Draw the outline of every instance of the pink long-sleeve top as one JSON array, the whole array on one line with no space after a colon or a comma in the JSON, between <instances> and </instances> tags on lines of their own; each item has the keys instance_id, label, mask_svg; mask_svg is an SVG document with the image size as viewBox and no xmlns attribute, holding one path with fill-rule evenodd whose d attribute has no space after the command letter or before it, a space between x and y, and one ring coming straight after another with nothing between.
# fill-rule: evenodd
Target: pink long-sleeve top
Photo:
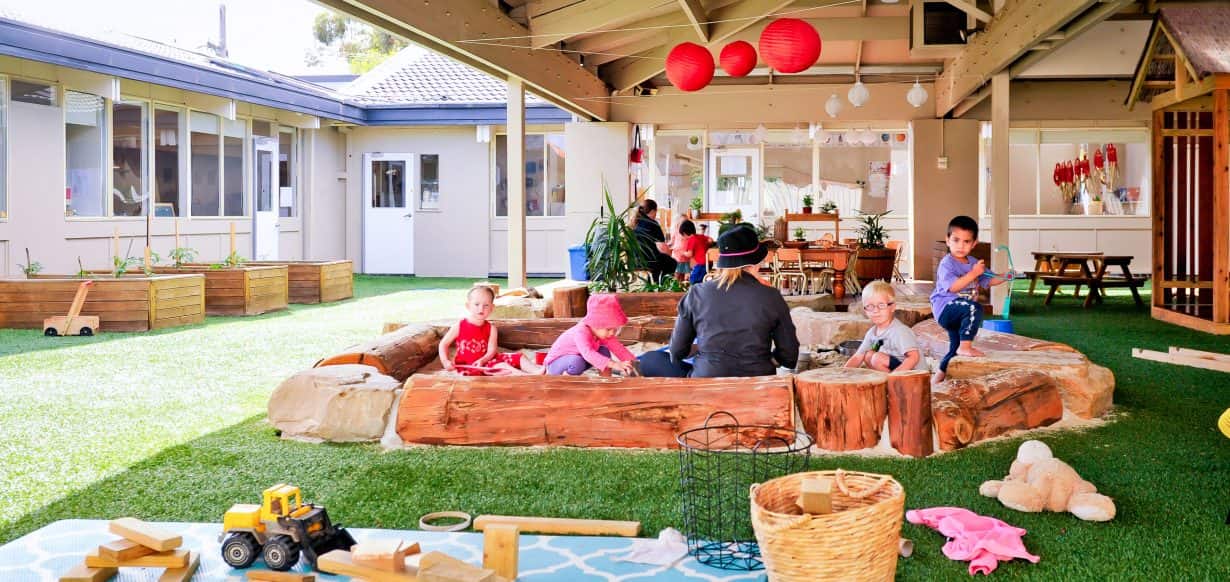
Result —
<instances>
[{"instance_id":1,"label":"pink long-sleeve top","mask_svg":"<svg viewBox=\"0 0 1230 582\"><path fill-rule=\"evenodd\" d=\"M594 367L601 370L607 368L612 359L598 352L599 347L607 347L611 354L626 362L636 357L621 343L617 337L613 337L602 340L596 337L590 327L582 321L559 336L552 345L543 363L548 365L553 361L567 355L579 355Z\"/></svg>"},{"instance_id":2,"label":"pink long-sleeve top","mask_svg":"<svg viewBox=\"0 0 1230 582\"><path fill-rule=\"evenodd\" d=\"M1039 556L1028 553L1021 538L1028 532L1024 529L1013 526L995 518L980 515L964 508L946 507L931 508L907 511L906 518L910 523L926 525L948 537L948 541L941 550L951 560L970 561L968 572L972 576L979 573L987 575L996 569L999 562L1020 558L1036 563L1040 560Z\"/></svg>"}]
</instances>

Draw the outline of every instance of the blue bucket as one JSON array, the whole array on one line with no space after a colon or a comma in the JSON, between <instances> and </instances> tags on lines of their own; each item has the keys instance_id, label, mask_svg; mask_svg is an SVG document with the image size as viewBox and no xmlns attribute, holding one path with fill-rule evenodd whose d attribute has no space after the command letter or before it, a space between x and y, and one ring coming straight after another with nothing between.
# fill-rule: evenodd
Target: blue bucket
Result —
<instances>
[{"instance_id":1,"label":"blue bucket","mask_svg":"<svg viewBox=\"0 0 1230 582\"><path fill-rule=\"evenodd\" d=\"M985 329L992 331L1007 333L1013 333L1013 325L1011 320L1005 319L994 319L990 320L984 320L982 326Z\"/></svg>"}]
</instances>

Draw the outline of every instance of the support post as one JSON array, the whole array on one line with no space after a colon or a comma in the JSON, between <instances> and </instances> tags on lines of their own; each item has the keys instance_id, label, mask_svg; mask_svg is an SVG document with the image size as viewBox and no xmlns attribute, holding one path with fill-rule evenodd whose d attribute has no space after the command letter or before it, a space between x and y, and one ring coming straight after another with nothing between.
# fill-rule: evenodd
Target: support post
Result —
<instances>
[{"instance_id":1,"label":"support post","mask_svg":"<svg viewBox=\"0 0 1230 582\"><path fill-rule=\"evenodd\" d=\"M508 170L507 191L508 263L507 267L510 289L523 288L527 286L526 265L526 202L525 179L525 114L524 103L525 95L522 79L515 77L508 78L507 127L507 165Z\"/></svg>"},{"instance_id":2,"label":"support post","mask_svg":"<svg viewBox=\"0 0 1230 582\"><path fill-rule=\"evenodd\" d=\"M1214 129L1213 208L1213 322L1218 323L1230 323L1230 142L1230 90L1223 85L1214 90Z\"/></svg>"},{"instance_id":3,"label":"support post","mask_svg":"<svg viewBox=\"0 0 1230 582\"><path fill-rule=\"evenodd\" d=\"M1008 244L1009 234L1009 193L1010 177L1009 172L1010 156L1009 73L1005 71L992 76L992 121L991 176L989 207L992 219L992 231L990 236L992 247L990 268L997 273L1004 273L1008 267L1006 253L995 252L994 248L1001 244ZM991 299L994 314L1002 314L1004 302L1010 288L1006 284L992 288Z\"/></svg>"}]
</instances>

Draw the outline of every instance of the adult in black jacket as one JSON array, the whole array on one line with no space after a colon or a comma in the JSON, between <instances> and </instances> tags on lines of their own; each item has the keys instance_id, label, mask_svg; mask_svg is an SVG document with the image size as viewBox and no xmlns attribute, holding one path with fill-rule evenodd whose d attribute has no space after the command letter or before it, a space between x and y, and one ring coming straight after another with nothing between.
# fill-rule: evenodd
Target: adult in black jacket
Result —
<instances>
[{"instance_id":1,"label":"adult in black jacket","mask_svg":"<svg viewBox=\"0 0 1230 582\"><path fill-rule=\"evenodd\" d=\"M648 260L648 267L654 280L659 282L663 275L672 276L676 270L677 262L666 253L665 237L662 228L656 219L657 211L657 203L651 199L644 199L638 205L637 214L634 230L643 252Z\"/></svg>"},{"instance_id":2,"label":"adult in black jacket","mask_svg":"<svg viewBox=\"0 0 1230 582\"><path fill-rule=\"evenodd\" d=\"M642 373L647 376L739 377L774 375L778 366L793 368L797 363L799 344L788 306L777 289L763 284L752 272L766 256L767 250L759 241L754 229L745 224L734 227L718 238L717 278L692 287L679 303L677 320L671 337L669 353L659 351L647 353L640 358ZM694 340L699 337L698 350L691 366L681 361L691 353Z\"/></svg>"}]
</instances>

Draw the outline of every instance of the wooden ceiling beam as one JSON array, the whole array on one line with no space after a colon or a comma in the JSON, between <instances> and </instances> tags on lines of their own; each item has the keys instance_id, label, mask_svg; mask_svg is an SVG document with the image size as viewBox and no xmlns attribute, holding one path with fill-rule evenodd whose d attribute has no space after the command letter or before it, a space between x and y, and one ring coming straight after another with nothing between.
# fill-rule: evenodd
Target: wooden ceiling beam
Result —
<instances>
[{"instance_id":1,"label":"wooden ceiling beam","mask_svg":"<svg viewBox=\"0 0 1230 582\"><path fill-rule=\"evenodd\" d=\"M633 55L638 55L662 46L663 40L660 35L650 35L639 40L619 47L609 52L591 53L585 57L585 65L590 66L600 66Z\"/></svg>"},{"instance_id":2,"label":"wooden ceiling beam","mask_svg":"<svg viewBox=\"0 0 1230 582\"><path fill-rule=\"evenodd\" d=\"M543 48L581 34L604 28L672 1L670 0L585 0L530 19L531 43L534 48Z\"/></svg>"},{"instance_id":3,"label":"wooden ceiling beam","mask_svg":"<svg viewBox=\"0 0 1230 582\"><path fill-rule=\"evenodd\" d=\"M944 117L997 73L1013 64L1033 46L1058 31L1098 1L1096 0L1019 0L1004 6L988 24L986 29L973 37L960 54L951 61L935 84L936 117Z\"/></svg>"},{"instance_id":4,"label":"wooden ceiling beam","mask_svg":"<svg viewBox=\"0 0 1230 582\"><path fill-rule=\"evenodd\" d=\"M586 53L611 52L617 47L621 47L641 40L648 36L659 36L665 43L664 32L685 27L689 24L687 18L677 12L638 21L621 26L621 30L617 32L603 32L566 42L565 45L568 50Z\"/></svg>"},{"instance_id":5,"label":"wooden ceiling beam","mask_svg":"<svg viewBox=\"0 0 1230 582\"><path fill-rule=\"evenodd\" d=\"M678 0L681 9L693 26L701 43L707 43L709 40L709 24L706 11L700 0Z\"/></svg>"},{"instance_id":6,"label":"wooden ceiling beam","mask_svg":"<svg viewBox=\"0 0 1230 582\"><path fill-rule=\"evenodd\" d=\"M944 0L949 4L961 10L967 14L982 22L988 22L993 18L990 14L980 9L976 6L976 2L969 0Z\"/></svg>"}]
</instances>

